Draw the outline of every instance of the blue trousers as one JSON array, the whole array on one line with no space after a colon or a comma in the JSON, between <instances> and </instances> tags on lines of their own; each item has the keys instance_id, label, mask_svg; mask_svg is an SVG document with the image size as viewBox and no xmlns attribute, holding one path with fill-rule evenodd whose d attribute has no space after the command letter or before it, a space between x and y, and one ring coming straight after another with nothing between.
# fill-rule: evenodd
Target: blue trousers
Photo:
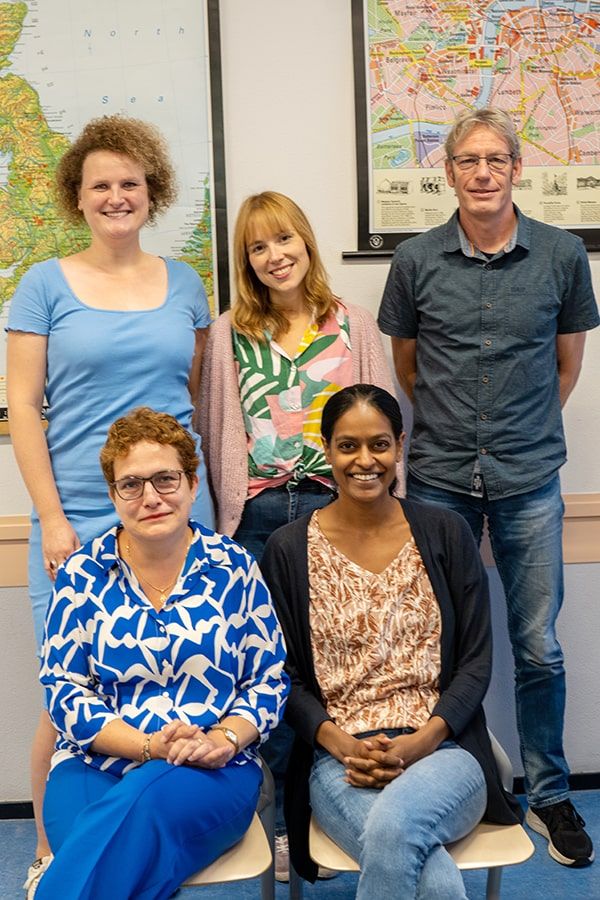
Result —
<instances>
[{"instance_id":1,"label":"blue trousers","mask_svg":"<svg viewBox=\"0 0 600 900\"><path fill-rule=\"evenodd\" d=\"M315 817L327 833L348 853L360 862L361 871L355 900L373 900L377 898L415 898L419 900L467 900L462 876L443 844L463 837L480 821L486 806L485 779L479 763L467 752L449 740L433 753L416 762L381 790L357 788L345 782L345 766L323 750L317 751L310 779L311 804Z\"/></svg>"},{"instance_id":2,"label":"blue trousers","mask_svg":"<svg viewBox=\"0 0 600 900\"><path fill-rule=\"evenodd\" d=\"M477 541L481 540L484 518L487 518L491 545L506 597L507 618L515 665L516 715L528 802L533 806L549 806L567 798L569 770L563 750L563 732L566 690L563 654L556 633L556 622L563 600L562 520L564 511L558 474L540 489L495 500L444 490L427 484L409 475L406 489L409 498L450 508L461 514L469 524Z\"/></svg>"},{"instance_id":3,"label":"blue trousers","mask_svg":"<svg viewBox=\"0 0 600 900\"><path fill-rule=\"evenodd\" d=\"M304 479L297 485L286 484L275 488L268 488L246 503L240 524L233 538L252 553L259 563L267 540L276 529L327 505L334 497L333 492L314 480ZM270 734L268 741L261 746L261 754L273 774L275 785L276 815L276 833L285 833L283 806L284 778L295 734L283 719Z\"/></svg>"},{"instance_id":4,"label":"blue trousers","mask_svg":"<svg viewBox=\"0 0 600 900\"><path fill-rule=\"evenodd\" d=\"M50 773L44 803L44 823L55 858L39 883L35 900L167 900L188 876L209 864L240 839L248 828L257 804L262 775L259 766L253 762L212 770L183 766L176 767L161 760L151 761L120 777L95 769L76 758L58 764Z\"/></svg>"}]
</instances>

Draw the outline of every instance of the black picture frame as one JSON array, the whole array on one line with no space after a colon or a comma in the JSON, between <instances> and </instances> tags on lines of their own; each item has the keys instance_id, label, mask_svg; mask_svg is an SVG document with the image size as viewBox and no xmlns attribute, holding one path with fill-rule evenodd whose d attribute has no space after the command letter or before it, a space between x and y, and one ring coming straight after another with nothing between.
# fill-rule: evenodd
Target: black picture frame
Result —
<instances>
[{"instance_id":1,"label":"black picture frame","mask_svg":"<svg viewBox=\"0 0 600 900\"><path fill-rule=\"evenodd\" d=\"M372 202L369 166L369 147L370 133L368 117L368 86L366 76L367 67L365 39L364 0L352 0L351 12L352 16L353 59L355 96L355 119L357 178L357 250L343 251L342 255L343 259L389 259L398 244L422 231L410 231L380 233L372 231L370 227L370 214ZM578 236L583 240L588 252L600 251L600 221L597 228L565 228Z\"/></svg>"},{"instance_id":2,"label":"black picture frame","mask_svg":"<svg viewBox=\"0 0 600 900\"><path fill-rule=\"evenodd\" d=\"M220 14L220 0L206 0L210 81L210 95L214 204L215 221L212 235L216 241L216 262L217 272L215 296L216 314L230 308L230 282L229 275L227 207L225 153L221 51Z\"/></svg>"}]
</instances>

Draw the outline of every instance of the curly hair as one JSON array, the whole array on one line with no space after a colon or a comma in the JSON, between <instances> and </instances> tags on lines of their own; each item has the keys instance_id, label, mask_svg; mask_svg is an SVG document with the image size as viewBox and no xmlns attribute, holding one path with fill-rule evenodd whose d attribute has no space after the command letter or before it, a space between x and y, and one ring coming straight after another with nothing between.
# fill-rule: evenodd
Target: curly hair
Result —
<instances>
[{"instance_id":1,"label":"curly hair","mask_svg":"<svg viewBox=\"0 0 600 900\"><path fill-rule=\"evenodd\" d=\"M62 157L56 171L56 193L59 206L68 220L79 224L83 214L78 208L79 194L81 186L83 165L87 156L95 151L108 151L126 156L142 167L145 174L150 202L148 221L154 223L157 216L171 206L177 195L175 170L170 159L166 141L155 126L144 121L119 115L112 115L94 119L87 123L80 135Z\"/></svg>"},{"instance_id":2,"label":"curly hair","mask_svg":"<svg viewBox=\"0 0 600 900\"><path fill-rule=\"evenodd\" d=\"M180 425L176 418L164 412L158 412L148 407L138 407L115 421L109 428L106 441L100 453L100 461L104 477L110 486L114 481L114 464L117 458L126 456L133 446L141 442L146 442L175 447L181 466L191 486L198 466L199 460L194 439L186 429Z\"/></svg>"},{"instance_id":3,"label":"curly hair","mask_svg":"<svg viewBox=\"0 0 600 900\"><path fill-rule=\"evenodd\" d=\"M463 110L457 117L445 141L446 159L450 160L458 143L470 133L475 127L482 126L488 127L499 134L506 142L514 160L521 158L520 142L511 117L504 110L491 107L484 107L479 109L471 109Z\"/></svg>"},{"instance_id":4,"label":"curly hair","mask_svg":"<svg viewBox=\"0 0 600 900\"><path fill-rule=\"evenodd\" d=\"M319 254L314 233L303 211L288 196L272 191L249 196L241 205L236 221L233 243L236 295L231 315L233 328L237 331L259 341L265 341L265 329L274 335L285 334L290 326L287 318L271 304L269 290L257 277L250 263L247 248L260 228L270 233L278 233L289 229L297 233L305 243L309 259L309 266L304 282L305 302L313 313L318 324L322 324L336 306L336 298L329 286L327 275Z\"/></svg>"}]
</instances>

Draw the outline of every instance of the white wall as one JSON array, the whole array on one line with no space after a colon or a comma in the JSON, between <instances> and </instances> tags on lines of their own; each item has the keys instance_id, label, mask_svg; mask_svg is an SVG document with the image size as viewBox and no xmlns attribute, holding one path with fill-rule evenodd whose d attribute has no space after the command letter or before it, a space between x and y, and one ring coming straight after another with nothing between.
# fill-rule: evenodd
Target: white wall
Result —
<instances>
[{"instance_id":1,"label":"white wall","mask_svg":"<svg viewBox=\"0 0 600 900\"><path fill-rule=\"evenodd\" d=\"M342 262L341 250L356 249L356 215L353 77L350 0L221 0L223 77L229 223L232 228L239 202L250 193L271 188L291 195L305 209L315 228L322 254L337 293L376 312L388 269L387 263ZM567 597L559 626L567 660L569 695L566 744L574 772L600 771L600 725L594 691L600 679L600 606L597 601L600 565L567 566ZM3 726L0 732L0 801L29 798L27 781L28 747L37 715L38 692L34 682L33 643L25 590L0 590L0 698ZM566 412L570 457L562 482L567 492L600 491L600 472L596 449L600 440L600 411L597 400L600 377L600 328L589 337L584 373ZM492 726L507 747L520 772L512 706L512 666L505 634L501 589L495 571L491 572L495 621L495 673L487 705ZM6 440L0 437L0 515L24 513L30 509ZM600 297L600 258L591 261L597 293Z\"/></svg>"}]
</instances>

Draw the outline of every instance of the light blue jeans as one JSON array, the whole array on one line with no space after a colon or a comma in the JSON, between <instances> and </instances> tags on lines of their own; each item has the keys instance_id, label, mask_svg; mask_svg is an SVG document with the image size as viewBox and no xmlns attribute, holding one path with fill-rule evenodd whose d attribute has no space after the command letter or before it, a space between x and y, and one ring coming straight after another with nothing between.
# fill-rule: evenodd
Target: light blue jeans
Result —
<instances>
[{"instance_id":1,"label":"light blue jeans","mask_svg":"<svg viewBox=\"0 0 600 900\"><path fill-rule=\"evenodd\" d=\"M310 795L313 812L320 825L342 848L361 864L356 900L373 900L377 898L431 900L467 900L462 876L443 844L462 838L480 821L486 807L486 788L482 769L474 757L451 741L446 741L432 754L418 761L381 790L352 787L344 779L344 766L324 750L317 750L310 778ZM385 731L391 736L400 732Z\"/></svg>"},{"instance_id":2,"label":"light blue jeans","mask_svg":"<svg viewBox=\"0 0 600 900\"><path fill-rule=\"evenodd\" d=\"M431 486L409 475L407 489L408 498L450 508L461 514L469 524L477 542L481 540L484 516L487 520L493 554L506 596L507 618L515 665L516 714L528 801L531 806L549 806L567 798L569 769L563 752L563 733L565 702L565 676L563 655L556 633L555 625L563 600L562 520L564 511L558 474L538 490L495 500L475 497Z\"/></svg>"}]
</instances>

